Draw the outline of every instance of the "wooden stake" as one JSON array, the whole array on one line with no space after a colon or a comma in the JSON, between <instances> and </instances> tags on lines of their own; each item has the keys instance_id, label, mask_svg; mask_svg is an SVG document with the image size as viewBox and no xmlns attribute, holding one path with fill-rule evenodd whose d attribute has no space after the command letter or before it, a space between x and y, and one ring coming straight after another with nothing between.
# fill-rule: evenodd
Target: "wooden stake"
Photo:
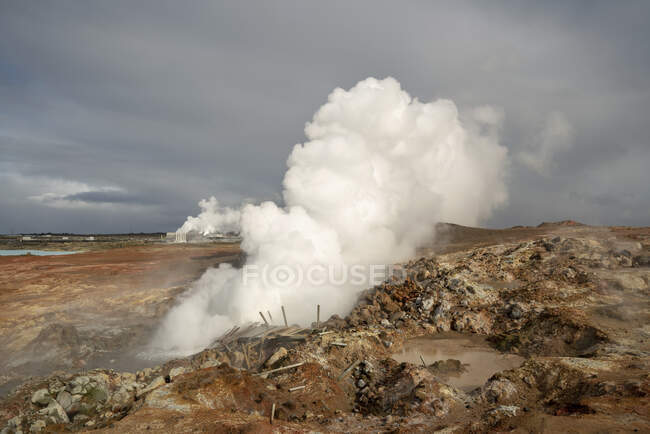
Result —
<instances>
[{"instance_id":1,"label":"wooden stake","mask_svg":"<svg viewBox=\"0 0 650 434\"><path fill-rule=\"evenodd\" d=\"M288 389L289 392L292 392L306 388L306 385L303 385L294 387Z\"/></svg>"},{"instance_id":2,"label":"wooden stake","mask_svg":"<svg viewBox=\"0 0 650 434\"><path fill-rule=\"evenodd\" d=\"M284 321L285 327L289 327L288 326L285 310L284 306L281 306L282 313Z\"/></svg>"},{"instance_id":3,"label":"wooden stake","mask_svg":"<svg viewBox=\"0 0 650 434\"><path fill-rule=\"evenodd\" d=\"M270 417L270 424L273 424L275 409L275 403L273 403L272 406Z\"/></svg>"},{"instance_id":4,"label":"wooden stake","mask_svg":"<svg viewBox=\"0 0 650 434\"><path fill-rule=\"evenodd\" d=\"M242 345L242 352L243 352L247 368L248 369L252 368L251 367L248 355L248 347L243 344Z\"/></svg>"},{"instance_id":5,"label":"wooden stake","mask_svg":"<svg viewBox=\"0 0 650 434\"><path fill-rule=\"evenodd\" d=\"M259 314L268 328L269 324L268 322L261 311L260 310Z\"/></svg>"},{"instance_id":6,"label":"wooden stake","mask_svg":"<svg viewBox=\"0 0 650 434\"><path fill-rule=\"evenodd\" d=\"M267 310L267 312L269 319L272 324L273 320L273 319L271 314L269 310Z\"/></svg>"},{"instance_id":7,"label":"wooden stake","mask_svg":"<svg viewBox=\"0 0 650 434\"><path fill-rule=\"evenodd\" d=\"M348 373L352 371L352 370L359 362L359 360L357 360L352 363L341 373L337 379L337 381L339 381L345 377Z\"/></svg>"},{"instance_id":8,"label":"wooden stake","mask_svg":"<svg viewBox=\"0 0 650 434\"><path fill-rule=\"evenodd\" d=\"M425 367L426 369L427 366L422 356L420 355L418 356L420 357L423 367Z\"/></svg>"},{"instance_id":9,"label":"wooden stake","mask_svg":"<svg viewBox=\"0 0 650 434\"><path fill-rule=\"evenodd\" d=\"M317 307L317 320L316 327L317 329L320 328L320 304L318 304Z\"/></svg>"},{"instance_id":10,"label":"wooden stake","mask_svg":"<svg viewBox=\"0 0 650 434\"><path fill-rule=\"evenodd\" d=\"M272 373L290 369L293 368L301 366L305 363L303 362L299 362L301 363L298 363L270 370L255 374L252 375L255 375L264 376L269 374Z\"/></svg>"}]
</instances>

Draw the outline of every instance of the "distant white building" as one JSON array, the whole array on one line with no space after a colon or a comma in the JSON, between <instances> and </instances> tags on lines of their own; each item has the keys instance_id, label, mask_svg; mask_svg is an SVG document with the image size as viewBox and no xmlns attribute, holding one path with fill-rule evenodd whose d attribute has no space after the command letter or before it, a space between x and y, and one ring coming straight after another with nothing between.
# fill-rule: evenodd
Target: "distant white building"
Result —
<instances>
[{"instance_id":1,"label":"distant white building","mask_svg":"<svg viewBox=\"0 0 650 434\"><path fill-rule=\"evenodd\" d=\"M186 243L187 241L187 232L185 232L177 231L175 234L175 242L180 243Z\"/></svg>"},{"instance_id":2,"label":"distant white building","mask_svg":"<svg viewBox=\"0 0 650 434\"><path fill-rule=\"evenodd\" d=\"M236 242L241 240L238 234L232 234L214 233L205 235L195 231L184 232L179 230L179 231L167 233L166 240L167 242L178 243L197 243L220 242Z\"/></svg>"}]
</instances>

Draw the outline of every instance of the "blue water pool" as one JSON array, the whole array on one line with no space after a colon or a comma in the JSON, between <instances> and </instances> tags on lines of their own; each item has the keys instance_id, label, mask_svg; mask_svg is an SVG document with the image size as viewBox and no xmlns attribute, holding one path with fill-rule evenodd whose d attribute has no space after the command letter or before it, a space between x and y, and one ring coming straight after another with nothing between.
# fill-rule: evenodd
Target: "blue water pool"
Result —
<instances>
[{"instance_id":1,"label":"blue water pool","mask_svg":"<svg viewBox=\"0 0 650 434\"><path fill-rule=\"evenodd\" d=\"M60 255L66 255L78 253L80 252L76 251L52 251L36 250L29 249L25 250L0 250L0 256L17 256L30 254L31 255L39 256Z\"/></svg>"}]
</instances>

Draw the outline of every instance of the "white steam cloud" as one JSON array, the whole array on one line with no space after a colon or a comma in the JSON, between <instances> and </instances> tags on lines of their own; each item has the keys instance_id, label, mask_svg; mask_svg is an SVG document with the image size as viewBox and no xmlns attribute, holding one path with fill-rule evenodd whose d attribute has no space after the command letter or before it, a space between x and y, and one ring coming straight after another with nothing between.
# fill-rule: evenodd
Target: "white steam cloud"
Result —
<instances>
[{"instance_id":1,"label":"white steam cloud","mask_svg":"<svg viewBox=\"0 0 650 434\"><path fill-rule=\"evenodd\" d=\"M288 159L288 170L284 179L284 209L271 202L243 206L240 211L219 207L215 198L203 203L201 216L188 219L181 229L196 228L202 232L228 227L237 221L243 238L242 249L247 253L247 265L262 269L289 265L293 269L318 265L324 267L396 263L413 256L417 246L432 240L435 222L444 221L475 225L508 199L504 179L508 151L497 143L502 114L488 106L472 110L461 118L454 103L448 99L424 103L410 97L393 77L382 80L367 78L349 90L336 88L305 129L308 142L296 145ZM315 304L321 304L322 319L334 313L346 314L356 298L355 285L312 285L308 283L276 285L262 279L243 280L241 271L223 265L205 273L165 318L154 340L154 347L186 354L202 349L229 326L259 319L258 312L269 310L279 316L280 305L286 306L290 322L309 323L314 320Z\"/></svg>"},{"instance_id":2,"label":"white steam cloud","mask_svg":"<svg viewBox=\"0 0 650 434\"><path fill-rule=\"evenodd\" d=\"M236 209L220 206L215 196L208 199L199 201L199 206L202 211L197 217L188 217L186 221L177 231L185 233L192 232L198 232L204 235L220 232L234 232L239 230L240 212Z\"/></svg>"}]
</instances>

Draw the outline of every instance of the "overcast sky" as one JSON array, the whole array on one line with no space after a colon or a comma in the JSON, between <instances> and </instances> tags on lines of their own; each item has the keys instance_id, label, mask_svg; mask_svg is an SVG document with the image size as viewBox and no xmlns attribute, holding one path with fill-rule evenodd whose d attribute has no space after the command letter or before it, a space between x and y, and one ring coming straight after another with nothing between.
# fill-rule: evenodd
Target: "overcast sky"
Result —
<instances>
[{"instance_id":1,"label":"overcast sky","mask_svg":"<svg viewBox=\"0 0 650 434\"><path fill-rule=\"evenodd\" d=\"M504 111L502 141L510 153L509 203L484 224L488 226L536 225L543 221L571 219L593 224L650 225L650 1L469 2L287 1L262 2L64 1L49 2L0 0L0 232L109 232L174 230L198 210L197 201L214 194L222 203L234 205L243 200L280 200L281 183L291 147L304 141L304 125L335 87L349 88L366 77L394 76L411 95L425 101L443 97L454 100L461 109L488 104Z\"/></svg>"}]
</instances>

